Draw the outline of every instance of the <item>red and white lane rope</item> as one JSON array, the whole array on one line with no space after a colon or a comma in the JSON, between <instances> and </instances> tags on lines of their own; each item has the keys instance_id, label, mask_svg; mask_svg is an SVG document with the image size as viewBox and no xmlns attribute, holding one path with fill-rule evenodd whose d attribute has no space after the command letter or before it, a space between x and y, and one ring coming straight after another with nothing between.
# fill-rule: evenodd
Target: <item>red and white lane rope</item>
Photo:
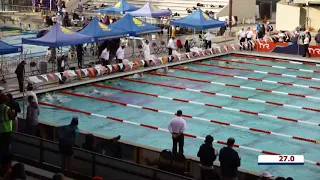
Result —
<instances>
[{"instance_id":1,"label":"red and white lane rope","mask_svg":"<svg viewBox=\"0 0 320 180\"><path fill-rule=\"evenodd\" d=\"M122 78L120 79L143 84L150 84L150 85L166 87L180 90L184 90L188 91L201 93L218 96L224 97L241 100L250 101L254 102L267 104L277 106L281 106L299 109L317 112L320 112L320 109L304 107L286 104L275 102L249 98L239 96L224 94L210 91L206 91L197 89L188 88L181 86L165 85L167 84L156 83L138 80L134 79L126 78ZM96 86L96 84L93 85Z\"/></svg>"},{"instance_id":2,"label":"red and white lane rope","mask_svg":"<svg viewBox=\"0 0 320 180\"><path fill-rule=\"evenodd\" d=\"M262 74L271 75L287 77L295 78L300 79L305 79L309 80L320 81L320 78L316 78L308 76L299 76L287 74L278 73L274 72L269 72L256 70L244 68L240 68L225 66L216 65L212 64L208 64L199 62L194 62L190 64L193 64L201 66L216 67L226 69L236 70L252 72Z\"/></svg>"},{"instance_id":3,"label":"red and white lane rope","mask_svg":"<svg viewBox=\"0 0 320 180\"><path fill-rule=\"evenodd\" d=\"M266 130L248 127L234 124L229 124L231 123L215 120L211 120L204 118L197 117L191 116L192 118L190 119L195 119L199 120L213 123L221 125L230 126L235 128L258 132L268 134L294 139L313 143L318 144L318 141L312 139L295 136L284 134L274 132ZM168 100L181 102L186 103L194 104L198 105L211 107L216 108L225 109L224 107L212 104L207 104L199 102L181 99L163 96L156 94L147 93L130 90L108 86L97 84L93 84L92 86L109 89L120 91L127 93L138 94L142 95L155 97ZM185 116L190 117L190 114ZM234 108L228 108L229 109L227 110L232 109ZM157 110L160 111L162 110Z\"/></svg>"},{"instance_id":4,"label":"red and white lane rope","mask_svg":"<svg viewBox=\"0 0 320 180\"><path fill-rule=\"evenodd\" d=\"M236 54L231 54L231 56L238 57L248 58L262 60L277 62L282 62L294 64L306 65L313 66L318 66L319 68L320 64L309 62L302 62L294 61L279 59L272 58L266 57L261 57L248 55Z\"/></svg>"},{"instance_id":5,"label":"red and white lane rope","mask_svg":"<svg viewBox=\"0 0 320 180\"><path fill-rule=\"evenodd\" d=\"M122 123L130 124L132 125L139 126L147 128L154 130L157 130L169 133L170 132L166 129L153 126L146 124L142 124L130 121L119 119L121 118L116 118L114 117L97 114L80 110L56 105L44 102L39 102L40 105L56 108L68 111L73 112L84 114L91 116L95 116L96 117L109 119L115 121ZM263 150L258 149L240 145L236 144L233 146L240 149L246 149L244 150L252 151L264 154L275 155L280 155L279 153ZM206 139L203 137L190 134L184 133L185 136L190 138L204 140ZM311 164L315 165L320 166L320 162L319 162L308 160L305 159L305 162ZM227 143L223 141L215 140L214 141L215 143L223 145L226 145Z\"/></svg>"},{"instance_id":6,"label":"red and white lane rope","mask_svg":"<svg viewBox=\"0 0 320 180\"><path fill-rule=\"evenodd\" d=\"M257 81L274 84L279 84L287 86L293 86L301 88L308 88L318 90L320 90L320 87L315 86L311 86L296 84L284 82L280 82L268 80L266 80L258 78L252 78L240 76L237 76L228 74L224 74L211 72L198 70L192 69L188 69L176 67L172 67L172 69L178 70L191 72L203 74L207 74L211 75L227 77L239 79L242 79L250 81Z\"/></svg>"},{"instance_id":7,"label":"red and white lane rope","mask_svg":"<svg viewBox=\"0 0 320 180\"><path fill-rule=\"evenodd\" d=\"M285 69L299 71L313 73L320 73L320 69L319 71L317 70L312 70L304 69L294 68L282 66L277 66L266 64L254 63L250 62L246 62L234 60L227 60L220 58L212 58L212 60L218 61L229 62L241 64L248 64L258 66L268 67L280 69Z\"/></svg>"},{"instance_id":8,"label":"red and white lane rope","mask_svg":"<svg viewBox=\"0 0 320 180\"><path fill-rule=\"evenodd\" d=\"M279 91L269 90L270 89L255 88L246 86L242 86L234 84L228 84L222 83L206 80L201 80L197 79L189 78L178 76L169 75L165 74L159 74L151 72L147 74L153 75L169 77L174 78L186 80L190 81L206 83L218 85L231 87L245 89L256 91L260 91L262 92L279 94L284 95L293 96L297 97L313 99L320 100L320 97L311 96L307 96L302 94L288 93Z\"/></svg>"}]
</instances>

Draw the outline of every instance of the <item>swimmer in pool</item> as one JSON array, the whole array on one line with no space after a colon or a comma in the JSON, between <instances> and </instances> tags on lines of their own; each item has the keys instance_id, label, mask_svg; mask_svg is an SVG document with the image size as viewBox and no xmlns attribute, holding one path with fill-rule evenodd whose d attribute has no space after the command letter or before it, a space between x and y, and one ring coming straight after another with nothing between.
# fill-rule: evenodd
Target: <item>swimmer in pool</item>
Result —
<instances>
[{"instance_id":1,"label":"swimmer in pool","mask_svg":"<svg viewBox=\"0 0 320 180\"><path fill-rule=\"evenodd\" d=\"M137 73L132 76L133 79L140 79L144 78L144 74L141 72L142 73Z\"/></svg>"},{"instance_id":2,"label":"swimmer in pool","mask_svg":"<svg viewBox=\"0 0 320 180\"><path fill-rule=\"evenodd\" d=\"M108 93L105 92L101 92L95 89L94 90L89 92L91 94L96 94L104 97L108 96Z\"/></svg>"},{"instance_id":3,"label":"swimmer in pool","mask_svg":"<svg viewBox=\"0 0 320 180\"><path fill-rule=\"evenodd\" d=\"M48 92L46 95L46 99L51 102L57 102L61 104L62 103L64 102L58 97L59 96L49 94Z\"/></svg>"}]
</instances>

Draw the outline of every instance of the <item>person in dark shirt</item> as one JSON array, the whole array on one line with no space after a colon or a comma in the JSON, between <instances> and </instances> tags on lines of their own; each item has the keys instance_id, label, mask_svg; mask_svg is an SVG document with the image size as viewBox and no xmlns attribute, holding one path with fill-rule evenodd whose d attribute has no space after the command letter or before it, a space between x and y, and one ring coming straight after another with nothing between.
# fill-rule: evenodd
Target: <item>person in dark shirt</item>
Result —
<instances>
[{"instance_id":1,"label":"person in dark shirt","mask_svg":"<svg viewBox=\"0 0 320 180\"><path fill-rule=\"evenodd\" d=\"M213 170L213 162L215 161L218 154L215 149L214 149L212 144L214 140L214 139L211 135L207 135L205 141L204 141L205 143L201 145L197 154L197 155L200 159L201 177L202 180L215 179L217 179L218 176L217 175Z\"/></svg>"},{"instance_id":2,"label":"person in dark shirt","mask_svg":"<svg viewBox=\"0 0 320 180\"><path fill-rule=\"evenodd\" d=\"M220 168L221 172L222 180L235 180L239 179L237 177L238 167L240 167L241 163L241 159L238 154L233 148L234 142L235 144L235 139L233 138L229 138L227 142L227 147L225 147L221 149L219 154Z\"/></svg>"},{"instance_id":3,"label":"person in dark shirt","mask_svg":"<svg viewBox=\"0 0 320 180\"><path fill-rule=\"evenodd\" d=\"M15 73L16 73L19 85L19 89L21 93L22 92L24 91L24 74L26 62L24 61L22 61L17 67L15 71Z\"/></svg>"},{"instance_id":4,"label":"person in dark shirt","mask_svg":"<svg viewBox=\"0 0 320 180\"><path fill-rule=\"evenodd\" d=\"M17 114L21 112L21 109L19 103L16 102L13 98L12 94L8 93L7 96L9 100L7 104L7 106L11 108L13 111L14 109L14 115L15 119L13 119L13 124L14 122L13 127L14 127L13 130L17 131L18 129L18 123Z\"/></svg>"},{"instance_id":5,"label":"person in dark shirt","mask_svg":"<svg viewBox=\"0 0 320 180\"><path fill-rule=\"evenodd\" d=\"M76 46L76 49L78 61L78 67L81 68L82 68L82 64L83 54L84 53L83 50L83 46L84 45L80 44Z\"/></svg>"}]
</instances>

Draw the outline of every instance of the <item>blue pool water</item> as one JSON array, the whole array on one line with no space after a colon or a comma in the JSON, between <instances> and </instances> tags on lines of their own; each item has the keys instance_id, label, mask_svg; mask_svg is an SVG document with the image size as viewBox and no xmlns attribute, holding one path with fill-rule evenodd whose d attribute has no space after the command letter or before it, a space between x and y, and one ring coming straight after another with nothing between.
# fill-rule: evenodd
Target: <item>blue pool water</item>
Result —
<instances>
[{"instance_id":1,"label":"blue pool water","mask_svg":"<svg viewBox=\"0 0 320 180\"><path fill-rule=\"evenodd\" d=\"M83 86L69 91L73 91L77 93L100 97L89 92L95 89L101 92L105 92L109 95L104 98L140 106L148 107L175 113L180 108L184 114L250 127L262 129L284 134L320 140L319 126L297 123L221 109L164 99L143 95L127 93L120 91L90 86ZM270 135L211 123L194 119L185 118L187 122L187 133L203 137L210 134L217 140L225 141L230 137L234 137L237 144L254 148L275 152L282 154L304 155L306 159L319 162L320 144L314 144L274 135ZM172 149L171 134L165 132L153 130L143 127L116 122L103 118L99 118L52 108L41 106L40 119L60 125L68 124L73 116L78 116L80 120L79 125L80 129L108 136L121 135L123 139L137 143L156 147L162 149ZM163 96L219 105L226 107L241 109L317 123L320 123L318 112L282 107L266 104L217 96L165 87L139 83L117 79L116 83L100 82L100 84L143 92L157 94ZM103 115L110 116L134 122L146 124L166 129L173 115L145 110L81 97L81 98L56 92L55 95L62 99L63 103L59 105ZM201 90L218 92L219 93L287 104L315 108L320 108L319 100L276 94L198 82L169 77L165 77L147 74L143 81L179 86ZM257 164L257 158L260 153L241 149L236 149L242 157L241 167L247 169L259 172L266 170L270 171L277 176L290 176L297 179L319 180L320 167L306 163L302 166L262 166ZM204 74L179 70L174 70L171 75L251 87L262 88L291 93L296 93L320 97L319 90L273 84ZM232 70L190 64L186 67L191 69L258 78L275 81L288 82L297 84L317 86L317 81L306 80L268 75L236 70ZM316 77L320 77L320 74L242 64L231 64L230 67L240 67L272 72ZM223 59L236 59L251 62L307 69L319 69L311 66L265 61L260 61L229 56L224 56ZM200 140L185 137L185 155L196 156L199 146L204 142ZM202 63L220 64L220 62L207 60ZM47 97L43 95L39 100L48 102ZM215 149L221 149L222 145L214 144Z\"/></svg>"}]
</instances>

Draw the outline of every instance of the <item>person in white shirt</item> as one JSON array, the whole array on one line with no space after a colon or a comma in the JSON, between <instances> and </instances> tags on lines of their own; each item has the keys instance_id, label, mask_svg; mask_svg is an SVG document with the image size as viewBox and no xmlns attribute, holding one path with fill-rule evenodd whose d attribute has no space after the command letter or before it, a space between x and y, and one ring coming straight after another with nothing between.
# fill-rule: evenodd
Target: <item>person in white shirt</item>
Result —
<instances>
[{"instance_id":1,"label":"person in white shirt","mask_svg":"<svg viewBox=\"0 0 320 180\"><path fill-rule=\"evenodd\" d=\"M152 54L151 56L150 49L149 41L147 40L143 41L142 40L143 52L145 61L146 60L150 60L155 58L154 54L153 56Z\"/></svg>"},{"instance_id":2,"label":"person in white shirt","mask_svg":"<svg viewBox=\"0 0 320 180\"><path fill-rule=\"evenodd\" d=\"M168 50L168 55L171 56L172 54L173 49L175 49L175 40L174 42L175 37L173 35L168 42L167 46Z\"/></svg>"},{"instance_id":3,"label":"person in white shirt","mask_svg":"<svg viewBox=\"0 0 320 180\"><path fill-rule=\"evenodd\" d=\"M253 32L250 28L249 26L246 32L246 36L248 47L248 49L252 51L253 50L253 46L251 41L254 35L254 34Z\"/></svg>"},{"instance_id":4,"label":"person in white shirt","mask_svg":"<svg viewBox=\"0 0 320 180\"><path fill-rule=\"evenodd\" d=\"M211 50L211 46L212 42L211 44L212 37L211 33L208 31L205 35L205 41L206 39L205 43L206 49L210 48Z\"/></svg>"},{"instance_id":5,"label":"person in white shirt","mask_svg":"<svg viewBox=\"0 0 320 180\"><path fill-rule=\"evenodd\" d=\"M100 56L101 61L103 65L110 65L109 58L109 52L107 48L107 46L102 52Z\"/></svg>"},{"instance_id":6,"label":"person in white shirt","mask_svg":"<svg viewBox=\"0 0 320 180\"><path fill-rule=\"evenodd\" d=\"M118 49L116 53L117 61L117 63L122 63L124 58L124 55L125 45L122 44Z\"/></svg>"},{"instance_id":7,"label":"person in white shirt","mask_svg":"<svg viewBox=\"0 0 320 180\"><path fill-rule=\"evenodd\" d=\"M246 39L246 31L245 33L244 28L242 28L238 33L238 37L240 41L240 43L243 47ZM240 51L242 49L240 46Z\"/></svg>"},{"instance_id":8,"label":"person in white shirt","mask_svg":"<svg viewBox=\"0 0 320 180\"><path fill-rule=\"evenodd\" d=\"M280 33L278 35L278 41L280 42L284 42L284 40L286 36L284 33L284 31L280 31Z\"/></svg>"},{"instance_id":9,"label":"person in white shirt","mask_svg":"<svg viewBox=\"0 0 320 180\"><path fill-rule=\"evenodd\" d=\"M25 99L27 102L28 97L31 96L32 96L36 104L37 103L38 105L38 99L35 93L34 91L33 93L33 86L30 84L28 84L26 89L27 89L25 97L27 98Z\"/></svg>"},{"instance_id":10,"label":"person in white shirt","mask_svg":"<svg viewBox=\"0 0 320 180\"><path fill-rule=\"evenodd\" d=\"M169 132L172 134L172 138L173 142L172 152L174 155L177 154L177 144L179 144L179 153L182 154L183 154L184 138L184 134L183 134L186 128L186 122L182 117L182 111L180 110L178 110L175 118L173 118L168 127Z\"/></svg>"},{"instance_id":11,"label":"person in white shirt","mask_svg":"<svg viewBox=\"0 0 320 180\"><path fill-rule=\"evenodd\" d=\"M307 53L309 58L310 56L311 58L311 55L309 51L309 46L311 39L311 35L309 31L307 29L304 34L304 38L303 42L304 50L303 57L306 57Z\"/></svg>"}]
</instances>

